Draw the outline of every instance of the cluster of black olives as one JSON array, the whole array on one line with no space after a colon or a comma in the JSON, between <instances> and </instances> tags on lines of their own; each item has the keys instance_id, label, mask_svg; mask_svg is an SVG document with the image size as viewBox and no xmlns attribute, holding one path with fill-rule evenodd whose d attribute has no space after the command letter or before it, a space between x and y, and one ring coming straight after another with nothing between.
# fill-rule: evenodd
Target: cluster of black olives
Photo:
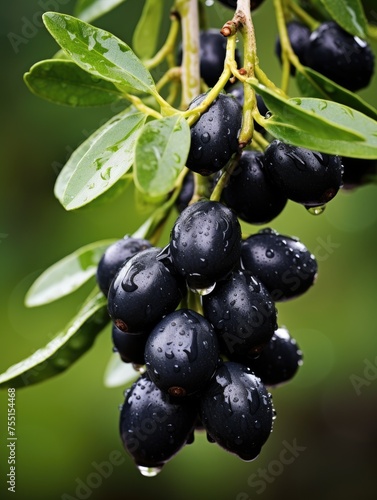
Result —
<instances>
[{"instance_id":1,"label":"cluster of black olives","mask_svg":"<svg viewBox=\"0 0 377 500\"><path fill-rule=\"evenodd\" d=\"M374 55L368 43L360 38L350 34L334 21L325 21L316 29L312 32L308 27L297 20L293 20L287 24L288 36L293 50L302 64L318 72L347 89L351 91L356 91L368 86L374 73ZM281 47L279 36L276 42L275 51L279 58L281 57ZM291 68L293 75L296 70Z\"/></svg>"},{"instance_id":2,"label":"cluster of black olives","mask_svg":"<svg viewBox=\"0 0 377 500\"><path fill-rule=\"evenodd\" d=\"M263 152L247 149L240 151L238 137L242 121L242 108L239 100L243 98L237 86L236 96L233 91L220 94L191 128L191 146L186 166L193 172L206 176L214 176L212 184L216 183L221 172L232 161L238 162L221 194L221 201L235 212L241 220L253 224L267 224L282 212L288 200L301 204L310 211L316 214L321 212L329 201L332 200L342 186L344 166L341 157L293 146L278 140L273 140ZM194 191L194 176L188 176L177 204L179 211L186 206ZM204 98L206 94L202 94L192 101L189 108L197 106ZM260 100L259 108L263 108L263 101ZM235 153L239 153L239 158L235 159Z\"/></svg>"},{"instance_id":3,"label":"cluster of black olives","mask_svg":"<svg viewBox=\"0 0 377 500\"><path fill-rule=\"evenodd\" d=\"M362 177L346 176L347 159L297 147L273 139L263 152L240 148L238 139L242 123L243 91L229 82L225 91L221 92L191 128L191 143L186 165L189 170L176 203L179 214L171 230L169 242L164 248L153 246L149 241L128 236L109 246L98 265L97 276L98 285L108 300L108 310L112 323L112 344L123 362L132 364L141 373L135 383L126 391L120 417L120 433L123 444L142 474L153 477L185 445L193 442L195 432L205 431L209 440L246 461L255 460L272 431L275 412L269 389L291 380L302 363L302 354L297 343L286 328L278 324L276 303L299 297L314 284L318 271L315 256L296 238L287 236L267 228L243 238L239 220L254 224L266 224L276 217L290 200L317 212L334 197L342 185L353 187L362 182ZM292 46L301 61L353 91L368 84L374 61L367 45L341 31L334 23L325 23L313 33L295 21L288 26ZM207 30L200 34L201 77L209 87L215 84L224 68L225 40L217 31ZM231 163L232 173L217 200L205 197L193 202L195 176L207 179L211 191ZM338 79L330 72L336 69L340 74L344 53L348 50L347 71ZM323 54L333 45L337 47L336 62ZM189 110L198 106L205 97L203 92L190 103ZM261 116L268 111L258 95L257 104ZM234 8L237 2L220 0L226 6ZM261 1L251 2L252 9L258 7ZM282 52L278 42L277 53Z\"/></svg>"},{"instance_id":4,"label":"cluster of black olives","mask_svg":"<svg viewBox=\"0 0 377 500\"><path fill-rule=\"evenodd\" d=\"M278 327L276 302L288 300L301 295L313 284L317 273L315 257L297 240L267 228L242 240L240 224L235 212L218 201L202 200L186 207L174 223L168 244L163 248L153 247L148 241L127 236L108 247L98 266L97 279L99 286L108 299L108 311L112 321L112 339L114 348L125 363L131 363L143 373L126 393L120 416L120 432L124 446L144 475L155 475L184 445L193 442L195 431L206 431L209 440L246 461L255 460L271 432L275 415L269 386L277 386L291 379L302 362L302 352L285 327Z\"/></svg>"}]
</instances>

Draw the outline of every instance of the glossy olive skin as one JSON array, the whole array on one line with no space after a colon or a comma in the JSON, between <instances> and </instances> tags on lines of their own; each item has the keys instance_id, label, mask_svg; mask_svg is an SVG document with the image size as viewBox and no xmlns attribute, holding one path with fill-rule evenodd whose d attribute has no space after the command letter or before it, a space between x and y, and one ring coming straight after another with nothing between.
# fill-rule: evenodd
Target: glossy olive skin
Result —
<instances>
[{"instance_id":1,"label":"glossy olive skin","mask_svg":"<svg viewBox=\"0 0 377 500\"><path fill-rule=\"evenodd\" d=\"M189 206L182 212L173 225L170 238L170 253L173 264L177 272L186 280L189 287L193 289L202 289L212 286L216 281L225 276L239 263L241 246L241 227L235 214L221 203L213 201L200 201Z\"/></svg>"},{"instance_id":2,"label":"glossy olive skin","mask_svg":"<svg viewBox=\"0 0 377 500\"><path fill-rule=\"evenodd\" d=\"M314 207L323 205L330 201L337 193L342 183L342 177L343 169L340 157L293 146L278 140L273 140L265 150L264 162L265 170L271 181L287 198L308 207Z\"/></svg>"},{"instance_id":3,"label":"glossy olive skin","mask_svg":"<svg viewBox=\"0 0 377 500\"><path fill-rule=\"evenodd\" d=\"M214 290L202 298L204 315L213 325L219 338L222 353L226 355L234 353L252 353L259 352L261 348L268 343L277 327L277 313L274 302L264 285L247 270L235 270L226 279L218 281Z\"/></svg>"},{"instance_id":4,"label":"glossy olive skin","mask_svg":"<svg viewBox=\"0 0 377 500\"><path fill-rule=\"evenodd\" d=\"M254 358L240 355L235 360L249 367L255 375L259 377L266 386L279 386L291 380L295 375L303 362L303 355L295 339L291 337L287 329L283 327L277 329L269 342L262 350L259 355Z\"/></svg>"},{"instance_id":5,"label":"glossy olive skin","mask_svg":"<svg viewBox=\"0 0 377 500\"><path fill-rule=\"evenodd\" d=\"M274 301L283 301L295 298L306 292L314 283L317 276L318 266L314 255L296 238L280 234L270 228L266 228L244 240L242 244L241 257L242 265L255 276L261 280L271 295Z\"/></svg>"},{"instance_id":6,"label":"glossy olive skin","mask_svg":"<svg viewBox=\"0 0 377 500\"><path fill-rule=\"evenodd\" d=\"M146 342L150 332L141 332L137 334L133 334L126 332L124 332L118 328L113 323L112 328L112 338L113 346L123 362L128 363L132 363L138 365L145 365L144 353Z\"/></svg>"},{"instance_id":7,"label":"glossy olive skin","mask_svg":"<svg viewBox=\"0 0 377 500\"><path fill-rule=\"evenodd\" d=\"M192 401L175 403L151 381L146 374L138 379L127 392L120 416L120 436L126 451L130 454L137 465L147 467L161 467L169 460L184 446L191 435L197 419L197 407Z\"/></svg>"},{"instance_id":8,"label":"glossy olive skin","mask_svg":"<svg viewBox=\"0 0 377 500\"><path fill-rule=\"evenodd\" d=\"M136 238L130 236L126 236L108 247L102 256L98 265L96 276L99 287L106 297L112 280L119 269L127 260L140 251L152 246L148 240Z\"/></svg>"},{"instance_id":9,"label":"glossy olive skin","mask_svg":"<svg viewBox=\"0 0 377 500\"><path fill-rule=\"evenodd\" d=\"M287 30L290 43L293 50L296 55L302 64L305 65L305 55L307 47L311 33L310 29L305 25L297 21L291 21L287 23ZM281 63L281 46L280 37L278 36L275 43L275 53ZM290 71L291 75L295 75L297 69L291 64Z\"/></svg>"},{"instance_id":10,"label":"glossy olive skin","mask_svg":"<svg viewBox=\"0 0 377 500\"><path fill-rule=\"evenodd\" d=\"M287 202L287 198L283 195L279 189L274 186L266 175L263 161L264 157L264 153L248 150L243 151L236 168L233 172L228 183L222 192L221 201L229 207L232 208L240 219L251 224L263 224L269 222L280 214L284 208Z\"/></svg>"},{"instance_id":11,"label":"glossy olive skin","mask_svg":"<svg viewBox=\"0 0 377 500\"><path fill-rule=\"evenodd\" d=\"M305 56L306 65L322 74L340 85L352 91L356 91L368 86L374 73L374 55L368 43L365 41L353 36L342 29L338 24L333 21L326 21L319 26L311 35L305 52Z\"/></svg>"},{"instance_id":12,"label":"glossy olive skin","mask_svg":"<svg viewBox=\"0 0 377 500\"><path fill-rule=\"evenodd\" d=\"M230 453L237 454L242 460L249 461L254 460L260 453L262 447L268 439L272 429L275 414L271 396L259 378L255 376L249 368L241 364L233 362L224 362L217 370L207 389L200 399L200 416L202 423L211 439Z\"/></svg>"},{"instance_id":13,"label":"glossy olive skin","mask_svg":"<svg viewBox=\"0 0 377 500\"><path fill-rule=\"evenodd\" d=\"M223 71L226 53L227 38L222 35L218 29L210 29L200 31L199 36L199 51L200 75L208 87L213 87L217 82ZM177 64L181 66L182 60L182 47L180 45L177 56ZM235 60L239 68L241 63L239 51L237 48L235 54Z\"/></svg>"},{"instance_id":14,"label":"glossy olive skin","mask_svg":"<svg viewBox=\"0 0 377 500\"><path fill-rule=\"evenodd\" d=\"M147 371L152 381L162 390L175 397L185 397L200 392L210 380L218 364L219 356L219 348L217 338L212 325L201 315L192 310L186 309L180 309L165 316L151 332L145 347L145 358Z\"/></svg>"},{"instance_id":15,"label":"glossy olive skin","mask_svg":"<svg viewBox=\"0 0 377 500\"><path fill-rule=\"evenodd\" d=\"M217 0L225 6L234 9L236 9L237 5L237 0ZM262 4L264 0L251 0L250 3L251 10L253 10L257 8Z\"/></svg>"},{"instance_id":16,"label":"glossy olive skin","mask_svg":"<svg viewBox=\"0 0 377 500\"><path fill-rule=\"evenodd\" d=\"M184 283L168 269L158 257L162 249L154 247L140 252L127 261L125 265L121 268L111 284L108 296L108 311L115 325L123 331L132 333L145 331L152 327L166 314L175 310L185 293Z\"/></svg>"},{"instance_id":17,"label":"glossy olive skin","mask_svg":"<svg viewBox=\"0 0 377 500\"><path fill-rule=\"evenodd\" d=\"M207 109L194 124L191 128L191 143L186 165L189 169L202 175L206 176L218 171L225 166L235 152L239 151L238 138L242 121L242 108L236 98L229 94L220 93ZM207 94L200 94L189 104L189 109L193 109L201 103Z\"/></svg>"}]
</instances>

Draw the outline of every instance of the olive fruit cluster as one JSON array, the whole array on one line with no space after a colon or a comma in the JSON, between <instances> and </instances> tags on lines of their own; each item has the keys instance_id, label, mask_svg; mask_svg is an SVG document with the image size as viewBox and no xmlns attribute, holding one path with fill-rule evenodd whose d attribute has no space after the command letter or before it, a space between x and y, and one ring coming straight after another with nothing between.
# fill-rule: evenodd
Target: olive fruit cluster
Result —
<instances>
[{"instance_id":1,"label":"olive fruit cluster","mask_svg":"<svg viewBox=\"0 0 377 500\"><path fill-rule=\"evenodd\" d=\"M367 87L370 82L374 72L374 56L368 42L348 33L334 21L326 21L322 23L312 32L305 25L295 20L287 23L288 36L293 50L302 64L320 73L331 80L351 91L356 91ZM278 36L275 46L276 55L281 59L281 45L280 40ZM291 73L295 74L295 69L291 67Z\"/></svg>"},{"instance_id":2,"label":"olive fruit cluster","mask_svg":"<svg viewBox=\"0 0 377 500\"><path fill-rule=\"evenodd\" d=\"M172 227L169 242L164 248L154 247L147 241L128 236L108 247L98 266L97 279L108 300L108 311L112 321L112 342L122 361L133 364L142 373L126 393L120 416L120 433L123 444L143 475L155 475L182 447L193 442L195 432L205 431L209 440L246 461L255 460L271 433L275 412L269 386L277 386L291 379L302 362L302 354L297 344L286 329L278 326L276 302L294 298L308 290L315 280L317 267L314 257L297 239L278 234L270 228L242 239L240 224L234 211L220 202L203 199L183 209Z\"/></svg>"},{"instance_id":3,"label":"olive fruit cluster","mask_svg":"<svg viewBox=\"0 0 377 500\"><path fill-rule=\"evenodd\" d=\"M342 160L339 156L329 155L303 148L296 147L274 139L269 145L264 152L249 150L244 150L225 187L222 192L221 201L233 210L240 219L251 224L264 224L269 222L279 215L285 207L288 200L301 204L310 210L321 210L337 193L342 185L342 179L343 169Z\"/></svg>"}]
</instances>

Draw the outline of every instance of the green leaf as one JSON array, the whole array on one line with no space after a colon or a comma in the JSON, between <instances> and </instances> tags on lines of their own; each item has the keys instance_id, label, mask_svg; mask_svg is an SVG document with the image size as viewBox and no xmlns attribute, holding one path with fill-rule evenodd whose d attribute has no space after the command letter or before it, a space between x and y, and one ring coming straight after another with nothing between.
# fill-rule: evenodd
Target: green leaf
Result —
<instances>
[{"instance_id":1,"label":"green leaf","mask_svg":"<svg viewBox=\"0 0 377 500\"><path fill-rule=\"evenodd\" d=\"M108 104L117 100L122 97L121 92L110 82L98 78L81 69L74 61L64 60L52 59L42 61L32 66L29 72L24 75L24 81L32 92L38 96L58 104L73 106L95 106Z\"/></svg>"},{"instance_id":2,"label":"green leaf","mask_svg":"<svg viewBox=\"0 0 377 500\"><path fill-rule=\"evenodd\" d=\"M95 76L111 82L128 92L140 91L145 93L156 94L157 92L151 75L127 44L112 34L104 30L97 28L74 17L60 13L49 12L42 15L46 27L61 47L81 68Z\"/></svg>"},{"instance_id":3,"label":"green leaf","mask_svg":"<svg viewBox=\"0 0 377 500\"><path fill-rule=\"evenodd\" d=\"M87 153L90 148L95 142L101 136L117 122L118 122L120 117L130 112L130 110L135 108L127 108L127 109L109 120L92 134L72 153L69 159L60 172L55 183L54 189L54 193L57 199L63 204L63 200L65 191L69 180L83 156Z\"/></svg>"},{"instance_id":4,"label":"green leaf","mask_svg":"<svg viewBox=\"0 0 377 500\"><path fill-rule=\"evenodd\" d=\"M352 35L360 37L364 39L366 38L367 26L367 22L362 5L361 0L321 0L321 2L329 13L334 21L335 21L346 31Z\"/></svg>"},{"instance_id":5,"label":"green leaf","mask_svg":"<svg viewBox=\"0 0 377 500\"><path fill-rule=\"evenodd\" d=\"M131 363L124 363L120 358L119 353L113 353L109 361L105 371L104 378L104 385L108 388L112 388L121 386L125 387L132 384L140 375L133 367Z\"/></svg>"},{"instance_id":6,"label":"green leaf","mask_svg":"<svg viewBox=\"0 0 377 500\"><path fill-rule=\"evenodd\" d=\"M108 246L116 240L104 240L92 243L82 247L62 259L51 266L42 273L32 285L26 294L25 303L27 307L33 307L43 305L52 302L65 296L75 291L90 279L96 272L98 263L103 254Z\"/></svg>"},{"instance_id":7,"label":"green leaf","mask_svg":"<svg viewBox=\"0 0 377 500\"><path fill-rule=\"evenodd\" d=\"M68 179L63 196L62 203L66 210L71 210L79 208L89 203L109 189L131 168L134 160L134 153L135 143L147 116L132 109L126 113L122 113L111 119L107 126L103 127L101 133L97 134L85 153L79 161ZM64 177L68 177L68 173L62 170ZM73 160L69 168L73 167ZM87 145L81 149L86 150ZM78 159L76 154L74 160Z\"/></svg>"},{"instance_id":8,"label":"green leaf","mask_svg":"<svg viewBox=\"0 0 377 500\"><path fill-rule=\"evenodd\" d=\"M296 82L302 94L308 97L323 98L337 102L348 106L361 112L374 119L377 119L377 109L375 108L365 101L358 95L346 89L319 73L305 66L305 73L297 71L296 74Z\"/></svg>"},{"instance_id":9,"label":"green leaf","mask_svg":"<svg viewBox=\"0 0 377 500\"><path fill-rule=\"evenodd\" d=\"M135 155L135 185L143 192L153 197L157 197L168 193L173 187L178 176L185 164L190 146L190 129L185 119L178 115L167 117L149 122L145 125L137 141Z\"/></svg>"},{"instance_id":10,"label":"green leaf","mask_svg":"<svg viewBox=\"0 0 377 500\"><path fill-rule=\"evenodd\" d=\"M133 48L141 59L146 59L150 58L155 54L157 45L158 44L159 30L161 23L164 8L163 3L159 0L146 0L143 9L142 14L134 31L132 43Z\"/></svg>"},{"instance_id":11,"label":"green leaf","mask_svg":"<svg viewBox=\"0 0 377 500\"><path fill-rule=\"evenodd\" d=\"M0 375L0 387L23 387L44 381L62 372L68 368L84 354L93 344L96 337L109 322L109 318L107 310L107 302L102 292L96 292L83 306L66 328L55 337L44 347L38 350L28 358L10 367L7 371Z\"/></svg>"},{"instance_id":12,"label":"green leaf","mask_svg":"<svg viewBox=\"0 0 377 500\"><path fill-rule=\"evenodd\" d=\"M253 81L251 84L256 91L261 94L268 108L272 113L271 117L265 120L263 125L269 133L279 140L301 147L325 153L358 158L372 159L377 158L377 122L363 114L349 107L330 101L312 98L305 98L285 99L264 86Z\"/></svg>"},{"instance_id":13,"label":"green leaf","mask_svg":"<svg viewBox=\"0 0 377 500\"><path fill-rule=\"evenodd\" d=\"M74 11L76 17L78 17L84 21L89 22L102 16L116 7L121 4L125 2L125 0L77 0Z\"/></svg>"},{"instance_id":14,"label":"green leaf","mask_svg":"<svg viewBox=\"0 0 377 500\"><path fill-rule=\"evenodd\" d=\"M89 205L85 205L78 210L90 210L97 209L103 205L113 201L122 194L133 181L133 173L132 171L127 174L123 176L114 184L110 188L95 199L91 201Z\"/></svg>"}]
</instances>

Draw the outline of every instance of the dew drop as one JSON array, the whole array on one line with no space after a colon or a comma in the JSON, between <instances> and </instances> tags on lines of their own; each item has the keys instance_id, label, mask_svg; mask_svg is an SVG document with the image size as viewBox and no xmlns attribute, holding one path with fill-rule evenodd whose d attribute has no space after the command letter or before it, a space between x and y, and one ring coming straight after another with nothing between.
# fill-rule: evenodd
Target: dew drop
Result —
<instances>
[{"instance_id":1,"label":"dew drop","mask_svg":"<svg viewBox=\"0 0 377 500\"><path fill-rule=\"evenodd\" d=\"M326 205L320 205L322 206L309 207L305 207L309 213L316 216L320 215L325 211Z\"/></svg>"},{"instance_id":2,"label":"dew drop","mask_svg":"<svg viewBox=\"0 0 377 500\"><path fill-rule=\"evenodd\" d=\"M273 249L269 249L265 252L267 253L265 254L267 258L273 258L275 254Z\"/></svg>"},{"instance_id":3,"label":"dew drop","mask_svg":"<svg viewBox=\"0 0 377 500\"><path fill-rule=\"evenodd\" d=\"M208 132L204 132L201 136L201 141L204 143L208 143L211 139L211 137L209 133Z\"/></svg>"},{"instance_id":4,"label":"dew drop","mask_svg":"<svg viewBox=\"0 0 377 500\"><path fill-rule=\"evenodd\" d=\"M216 283L214 283L206 288L200 289L190 289L195 293L196 293L201 296L203 296L207 295L213 291L216 285Z\"/></svg>"},{"instance_id":5,"label":"dew drop","mask_svg":"<svg viewBox=\"0 0 377 500\"><path fill-rule=\"evenodd\" d=\"M165 357L168 359L172 359L174 358L174 354L171 349L167 350L165 352Z\"/></svg>"},{"instance_id":6,"label":"dew drop","mask_svg":"<svg viewBox=\"0 0 377 500\"><path fill-rule=\"evenodd\" d=\"M111 167L106 168L102 173L101 171L100 177L104 180L109 180L110 178L111 171Z\"/></svg>"},{"instance_id":7,"label":"dew drop","mask_svg":"<svg viewBox=\"0 0 377 500\"><path fill-rule=\"evenodd\" d=\"M138 469L141 474L145 477L154 477L158 475L161 472L162 468L163 467L153 467L137 466Z\"/></svg>"}]
</instances>

